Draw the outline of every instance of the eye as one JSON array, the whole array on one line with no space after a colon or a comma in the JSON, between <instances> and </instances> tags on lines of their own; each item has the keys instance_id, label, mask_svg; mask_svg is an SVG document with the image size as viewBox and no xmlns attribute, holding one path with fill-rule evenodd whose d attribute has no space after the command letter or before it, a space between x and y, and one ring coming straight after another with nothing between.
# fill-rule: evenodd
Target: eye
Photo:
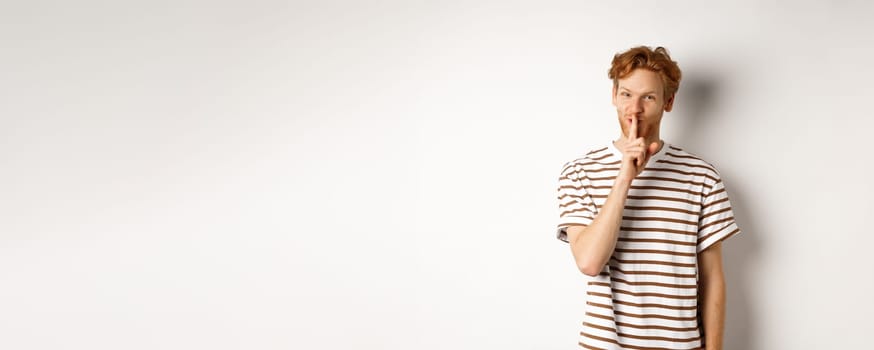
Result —
<instances>
[{"instance_id":1,"label":"eye","mask_svg":"<svg viewBox=\"0 0 874 350\"><path fill-rule=\"evenodd\" d=\"M651 95L647 95L645 98L649 100L655 100L655 96Z\"/></svg>"},{"instance_id":2,"label":"eye","mask_svg":"<svg viewBox=\"0 0 874 350\"><path fill-rule=\"evenodd\" d=\"M627 92L623 92L622 91L621 96L628 97L631 95Z\"/></svg>"}]
</instances>

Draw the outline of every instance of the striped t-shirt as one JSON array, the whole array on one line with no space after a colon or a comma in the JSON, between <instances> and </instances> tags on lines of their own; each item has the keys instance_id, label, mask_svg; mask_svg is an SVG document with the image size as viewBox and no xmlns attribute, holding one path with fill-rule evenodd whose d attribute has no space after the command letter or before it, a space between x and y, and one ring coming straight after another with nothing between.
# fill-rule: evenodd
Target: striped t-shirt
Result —
<instances>
[{"instance_id":1,"label":"striped t-shirt","mask_svg":"<svg viewBox=\"0 0 874 350\"><path fill-rule=\"evenodd\" d=\"M588 349L699 349L703 342L698 320L697 254L714 244L739 233L725 188L715 168L705 161L665 142L663 147L650 158L645 168L632 182L625 205L618 239L613 255L600 274L588 282L585 311L578 345ZM571 225L589 225L605 203L619 170L622 153L609 141L607 146L591 151L584 156L564 164L558 182L559 219L557 233L558 239L567 242L566 228Z\"/></svg>"}]
</instances>

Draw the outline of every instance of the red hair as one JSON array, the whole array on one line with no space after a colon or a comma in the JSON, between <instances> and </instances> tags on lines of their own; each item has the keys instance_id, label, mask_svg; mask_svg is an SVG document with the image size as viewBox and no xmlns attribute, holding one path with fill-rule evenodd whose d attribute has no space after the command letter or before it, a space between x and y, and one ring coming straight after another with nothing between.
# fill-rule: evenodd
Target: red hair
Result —
<instances>
[{"instance_id":1,"label":"red hair","mask_svg":"<svg viewBox=\"0 0 874 350\"><path fill-rule=\"evenodd\" d=\"M613 80L614 88L618 87L618 79L624 78L632 73L636 69L645 69L658 73L663 82L665 99L673 95L678 91L681 77L681 72L676 62L671 59L667 50L663 47L658 47L653 50L649 47L645 46L638 46L621 53L614 55L608 77Z\"/></svg>"}]
</instances>

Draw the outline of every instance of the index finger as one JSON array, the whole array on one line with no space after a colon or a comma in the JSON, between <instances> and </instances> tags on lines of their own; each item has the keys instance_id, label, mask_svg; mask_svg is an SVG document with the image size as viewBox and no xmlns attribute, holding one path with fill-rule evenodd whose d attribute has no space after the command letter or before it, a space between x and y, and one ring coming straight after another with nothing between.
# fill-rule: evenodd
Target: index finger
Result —
<instances>
[{"instance_id":1,"label":"index finger","mask_svg":"<svg viewBox=\"0 0 874 350\"><path fill-rule=\"evenodd\" d=\"M633 140L637 138L638 137L637 132L638 125L637 124L637 117L632 117L631 124L629 128L628 134L628 138L629 140Z\"/></svg>"}]
</instances>

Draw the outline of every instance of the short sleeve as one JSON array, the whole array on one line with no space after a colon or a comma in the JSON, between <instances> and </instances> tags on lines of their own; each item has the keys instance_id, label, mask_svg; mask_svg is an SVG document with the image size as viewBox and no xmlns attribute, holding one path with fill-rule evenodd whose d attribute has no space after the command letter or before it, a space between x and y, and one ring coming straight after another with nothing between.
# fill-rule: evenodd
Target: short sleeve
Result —
<instances>
[{"instance_id":1,"label":"short sleeve","mask_svg":"<svg viewBox=\"0 0 874 350\"><path fill-rule=\"evenodd\" d=\"M697 252L701 252L713 245L739 233L741 231L736 224L732 208L729 199L728 194L721 179L717 177L716 181L711 188L703 197L701 214L699 220L699 224L697 246Z\"/></svg>"},{"instance_id":2,"label":"short sleeve","mask_svg":"<svg viewBox=\"0 0 874 350\"><path fill-rule=\"evenodd\" d=\"M585 189L586 181L583 169L572 162L569 162L563 166L562 170L558 179L557 200L559 214L559 218L556 231L556 237L564 242L568 242L566 227L573 225L581 225L588 226L594 218L596 212L596 208L592 198Z\"/></svg>"}]
</instances>

